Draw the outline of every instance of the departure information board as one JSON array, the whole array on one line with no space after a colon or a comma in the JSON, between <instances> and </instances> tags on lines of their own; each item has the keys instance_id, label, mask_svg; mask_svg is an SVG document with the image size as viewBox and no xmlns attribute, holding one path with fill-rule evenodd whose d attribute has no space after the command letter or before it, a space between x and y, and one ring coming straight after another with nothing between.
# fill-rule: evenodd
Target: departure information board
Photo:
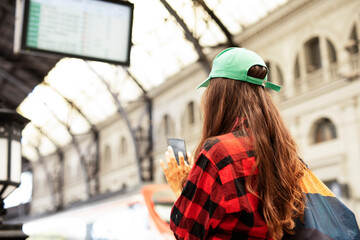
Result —
<instances>
[{"instance_id":1,"label":"departure information board","mask_svg":"<svg viewBox=\"0 0 360 240\"><path fill-rule=\"evenodd\" d=\"M133 3L111 0L26 0L25 2L22 44L21 48L24 50L54 53L93 60L103 61L118 64L129 65L130 52L133 15Z\"/></svg>"}]
</instances>

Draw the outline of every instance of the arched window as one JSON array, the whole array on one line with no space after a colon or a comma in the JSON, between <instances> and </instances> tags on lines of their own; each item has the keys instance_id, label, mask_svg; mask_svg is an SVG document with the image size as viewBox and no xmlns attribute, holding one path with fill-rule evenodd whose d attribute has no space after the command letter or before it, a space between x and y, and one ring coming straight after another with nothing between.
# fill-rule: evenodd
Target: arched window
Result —
<instances>
[{"instance_id":1,"label":"arched window","mask_svg":"<svg viewBox=\"0 0 360 240\"><path fill-rule=\"evenodd\" d=\"M278 64L270 62L271 61L266 61L265 63L268 69L267 81L272 82L281 86L284 87L284 78L281 69ZM285 97L283 87L281 91L280 91L279 95L283 100ZM271 94L275 93L271 90L267 88L265 89Z\"/></svg>"},{"instance_id":2,"label":"arched window","mask_svg":"<svg viewBox=\"0 0 360 240\"><path fill-rule=\"evenodd\" d=\"M284 82L283 75L281 70L279 66L277 64L276 66L277 78L277 82L281 85L279 86L283 86Z\"/></svg>"},{"instance_id":3,"label":"arched window","mask_svg":"<svg viewBox=\"0 0 360 240\"><path fill-rule=\"evenodd\" d=\"M188 103L187 108L187 122L189 125L193 125L195 122L195 109L194 102L192 101Z\"/></svg>"},{"instance_id":4,"label":"arched window","mask_svg":"<svg viewBox=\"0 0 360 240\"><path fill-rule=\"evenodd\" d=\"M166 142L162 141L168 137L174 137L176 133L175 128L175 123L171 116L172 115L166 114L163 115L161 123L159 129L160 127L160 132L161 142L164 143ZM183 127L185 127L186 121L185 121L187 118L186 114L187 113L183 114L183 118L182 121Z\"/></svg>"},{"instance_id":5,"label":"arched window","mask_svg":"<svg viewBox=\"0 0 360 240\"><path fill-rule=\"evenodd\" d=\"M265 63L268 69L267 81L272 82L272 77L271 74L272 76L271 72L272 74L271 63L268 61L265 62Z\"/></svg>"},{"instance_id":6,"label":"arched window","mask_svg":"<svg viewBox=\"0 0 360 240\"><path fill-rule=\"evenodd\" d=\"M337 137L336 127L335 126L330 120L326 118L322 118L316 122L314 126L313 137L313 143L318 143L328 141Z\"/></svg>"},{"instance_id":7,"label":"arched window","mask_svg":"<svg viewBox=\"0 0 360 240\"><path fill-rule=\"evenodd\" d=\"M321 68L322 66L320 50L320 44L319 37L316 37L312 38L305 43L305 49L306 69L308 73L309 73Z\"/></svg>"},{"instance_id":8,"label":"arched window","mask_svg":"<svg viewBox=\"0 0 360 240\"><path fill-rule=\"evenodd\" d=\"M173 134L172 127L171 119L169 115L167 114L166 113L163 117L162 124L164 131L164 135L167 136L171 136Z\"/></svg>"},{"instance_id":9,"label":"arched window","mask_svg":"<svg viewBox=\"0 0 360 240\"><path fill-rule=\"evenodd\" d=\"M121 137L120 142L119 150L120 150L119 152L120 156L126 156L128 152L128 146L127 141L125 137Z\"/></svg>"},{"instance_id":10,"label":"arched window","mask_svg":"<svg viewBox=\"0 0 360 240\"><path fill-rule=\"evenodd\" d=\"M327 50L328 58L330 65L329 67L330 75L332 78L336 78L338 76L337 72L337 57L335 48L333 44L327 39L326 40Z\"/></svg>"},{"instance_id":11,"label":"arched window","mask_svg":"<svg viewBox=\"0 0 360 240\"><path fill-rule=\"evenodd\" d=\"M302 84L303 84L301 80L301 73L299 59L299 55L297 55L295 60L294 67L294 83L293 88L294 86L295 93L300 93L302 88Z\"/></svg>"},{"instance_id":12,"label":"arched window","mask_svg":"<svg viewBox=\"0 0 360 240\"><path fill-rule=\"evenodd\" d=\"M326 38L327 47L329 62L331 63L335 63L337 60L336 51L334 45L327 39Z\"/></svg>"},{"instance_id":13,"label":"arched window","mask_svg":"<svg viewBox=\"0 0 360 240\"><path fill-rule=\"evenodd\" d=\"M282 89L279 93L280 98L285 101L286 97L284 89L284 81L283 74L279 66L277 64L276 66L276 78L277 82L282 88Z\"/></svg>"},{"instance_id":14,"label":"arched window","mask_svg":"<svg viewBox=\"0 0 360 240\"><path fill-rule=\"evenodd\" d=\"M295 80L300 79L301 75L300 68L299 59L299 55L296 56L296 57L294 69L294 76Z\"/></svg>"},{"instance_id":15,"label":"arched window","mask_svg":"<svg viewBox=\"0 0 360 240\"><path fill-rule=\"evenodd\" d=\"M196 128L197 120L199 114L194 101L191 101L187 103L186 108L185 108L181 118L181 134L184 136L190 136L192 133L193 135Z\"/></svg>"},{"instance_id":16,"label":"arched window","mask_svg":"<svg viewBox=\"0 0 360 240\"><path fill-rule=\"evenodd\" d=\"M267 81L273 82L282 85L284 82L284 80L282 72L280 66L276 64L272 64L271 62L267 61L265 63L268 69L268 72Z\"/></svg>"}]
</instances>

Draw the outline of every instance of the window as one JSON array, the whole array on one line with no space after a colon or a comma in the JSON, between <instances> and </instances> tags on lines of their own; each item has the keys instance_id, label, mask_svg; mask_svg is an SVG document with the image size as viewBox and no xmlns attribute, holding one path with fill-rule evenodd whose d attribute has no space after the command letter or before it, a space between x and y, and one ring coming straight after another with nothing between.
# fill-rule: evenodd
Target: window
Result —
<instances>
[{"instance_id":1,"label":"window","mask_svg":"<svg viewBox=\"0 0 360 240\"><path fill-rule=\"evenodd\" d=\"M119 150L120 156L126 156L128 152L128 146L127 141L125 137L121 137L120 142L120 146Z\"/></svg>"},{"instance_id":2,"label":"window","mask_svg":"<svg viewBox=\"0 0 360 240\"><path fill-rule=\"evenodd\" d=\"M271 74L272 76L271 71L271 63L267 61L265 63L268 69L267 81L272 82L272 77Z\"/></svg>"},{"instance_id":3,"label":"window","mask_svg":"<svg viewBox=\"0 0 360 240\"><path fill-rule=\"evenodd\" d=\"M282 89L279 93L280 98L283 100L285 100L286 99L284 85L284 80L282 72L279 66L277 64L276 66L276 80L277 84L279 84L282 88Z\"/></svg>"},{"instance_id":4,"label":"window","mask_svg":"<svg viewBox=\"0 0 360 240\"><path fill-rule=\"evenodd\" d=\"M328 141L337 137L336 128L334 124L328 119L327 118L323 118L319 120L315 123L315 125L313 135L313 143L318 143Z\"/></svg>"},{"instance_id":5,"label":"window","mask_svg":"<svg viewBox=\"0 0 360 240\"><path fill-rule=\"evenodd\" d=\"M336 51L333 44L327 39L326 41L327 43L327 47L329 62L331 63L335 63L337 60Z\"/></svg>"},{"instance_id":6,"label":"window","mask_svg":"<svg viewBox=\"0 0 360 240\"><path fill-rule=\"evenodd\" d=\"M301 77L300 68L299 60L299 56L297 55L295 62L294 71L294 76L295 80L300 78Z\"/></svg>"},{"instance_id":7,"label":"window","mask_svg":"<svg viewBox=\"0 0 360 240\"><path fill-rule=\"evenodd\" d=\"M322 67L320 49L319 39L318 37L314 37L306 42L305 44L305 48L306 68L308 73L309 73L321 68Z\"/></svg>"},{"instance_id":8,"label":"window","mask_svg":"<svg viewBox=\"0 0 360 240\"><path fill-rule=\"evenodd\" d=\"M162 124L164 128L164 135L166 136L170 136L172 133L172 129L170 116L167 114L163 116L163 119Z\"/></svg>"},{"instance_id":9,"label":"window","mask_svg":"<svg viewBox=\"0 0 360 240\"><path fill-rule=\"evenodd\" d=\"M167 138L168 137L174 137L175 133L175 124L172 118L169 114L166 113L162 116L161 121L158 127L159 131L160 134L158 135L160 143L161 143L160 145L164 144L167 142L163 140ZM186 116L186 114L183 115L182 124L186 124L184 120Z\"/></svg>"},{"instance_id":10,"label":"window","mask_svg":"<svg viewBox=\"0 0 360 240\"><path fill-rule=\"evenodd\" d=\"M331 78L336 78L338 76L337 63L336 65L337 60L336 51L334 46L327 38L326 42L327 48L328 59L330 64L329 69Z\"/></svg>"},{"instance_id":11,"label":"window","mask_svg":"<svg viewBox=\"0 0 360 240\"><path fill-rule=\"evenodd\" d=\"M195 122L195 112L194 103L192 100L189 104L188 102L187 108L188 122L188 124L193 125Z\"/></svg>"},{"instance_id":12,"label":"window","mask_svg":"<svg viewBox=\"0 0 360 240\"><path fill-rule=\"evenodd\" d=\"M284 82L283 75L281 70L278 64L272 64L268 61L265 63L268 69L268 72L267 81L276 83L280 85L282 85Z\"/></svg>"},{"instance_id":13,"label":"window","mask_svg":"<svg viewBox=\"0 0 360 240\"><path fill-rule=\"evenodd\" d=\"M277 65L276 65L277 81L280 85L281 86L285 85L284 84L284 81L282 72L279 66Z\"/></svg>"},{"instance_id":14,"label":"window","mask_svg":"<svg viewBox=\"0 0 360 240\"><path fill-rule=\"evenodd\" d=\"M297 55L295 60L294 73L294 89L296 93L300 93L302 89L302 84L303 84L301 80L301 75L299 59L299 55Z\"/></svg>"},{"instance_id":15,"label":"window","mask_svg":"<svg viewBox=\"0 0 360 240\"><path fill-rule=\"evenodd\" d=\"M284 80L282 72L278 64L272 63L268 61L265 62L265 63L268 68L268 70L267 81L272 82L281 86L284 87ZM279 94L282 99L285 99L284 90L283 87ZM271 90L267 88L266 87L266 91L267 91L271 94L275 93Z\"/></svg>"}]
</instances>

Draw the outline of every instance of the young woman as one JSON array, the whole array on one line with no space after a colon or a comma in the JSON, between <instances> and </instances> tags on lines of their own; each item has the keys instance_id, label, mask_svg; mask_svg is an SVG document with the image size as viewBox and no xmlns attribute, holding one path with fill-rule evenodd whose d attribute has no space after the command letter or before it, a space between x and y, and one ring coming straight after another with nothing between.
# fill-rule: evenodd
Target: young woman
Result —
<instances>
[{"instance_id":1,"label":"young woman","mask_svg":"<svg viewBox=\"0 0 360 240\"><path fill-rule=\"evenodd\" d=\"M255 52L242 48L229 48L220 53L214 60L210 76L198 87L207 87L202 99L202 107L204 120L201 140L195 152L196 162L189 167L184 161L180 152L180 165L176 163L171 147L166 154L167 166L161 162L168 183L178 198L172 209L170 226L177 239L274 239L291 238L296 222L304 219L306 197L301 181L308 169L299 157L295 141L289 132L265 87L278 91L280 87L267 81L267 68L264 62ZM299 239L319 239L303 235ZM317 236L316 228L312 237Z\"/></svg>"}]
</instances>

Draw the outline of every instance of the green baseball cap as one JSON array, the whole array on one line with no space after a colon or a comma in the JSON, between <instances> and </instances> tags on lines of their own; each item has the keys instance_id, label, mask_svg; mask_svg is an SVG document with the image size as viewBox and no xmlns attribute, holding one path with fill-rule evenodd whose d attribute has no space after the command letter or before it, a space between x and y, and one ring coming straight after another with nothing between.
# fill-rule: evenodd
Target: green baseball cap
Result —
<instances>
[{"instance_id":1,"label":"green baseball cap","mask_svg":"<svg viewBox=\"0 0 360 240\"><path fill-rule=\"evenodd\" d=\"M224 50L216 56L213 62L213 66L208 78L203 82L195 89L202 87L207 87L211 79L216 77L226 78L243 81L263 86L274 90L279 92L282 87L267 81L267 74L264 79L255 78L247 75L249 69L253 66L257 65L265 67L268 69L265 63L261 57L256 53L245 48L232 47Z\"/></svg>"}]
</instances>

